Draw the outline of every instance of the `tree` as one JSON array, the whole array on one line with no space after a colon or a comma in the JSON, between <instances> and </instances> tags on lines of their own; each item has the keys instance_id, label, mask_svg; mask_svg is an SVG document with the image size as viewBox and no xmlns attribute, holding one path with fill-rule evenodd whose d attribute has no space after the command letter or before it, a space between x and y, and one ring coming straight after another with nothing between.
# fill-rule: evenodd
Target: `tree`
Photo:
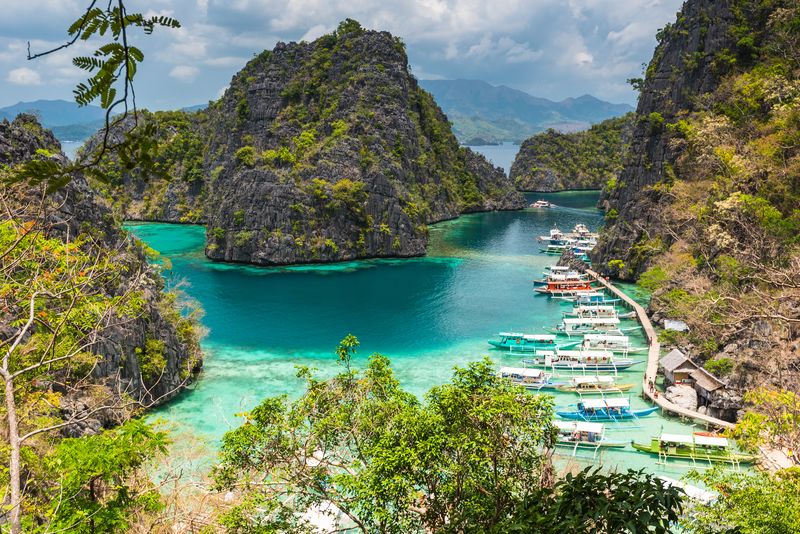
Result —
<instances>
[{"instance_id":1,"label":"tree","mask_svg":"<svg viewBox=\"0 0 800 534\"><path fill-rule=\"evenodd\" d=\"M752 407L741 419L734 430L733 435L737 440L739 444L750 450L756 450L761 445L767 445L785 451L794 464L800 464L800 397L793 391L778 389L770 387L760 387L745 393L744 398Z\"/></svg>"},{"instance_id":2,"label":"tree","mask_svg":"<svg viewBox=\"0 0 800 534\"><path fill-rule=\"evenodd\" d=\"M756 471L743 473L713 469L702 474L694 473L691 478L702 482L719 493L717 500L709 504L699 504L694 506L683 522L683 526L693 532L706 534L735 532L742 534L781 534L800 531L800 468L791 468L772 474Z\"/></svg>"},{"instance_id":3,"label":"tree","mask_svg":"<svg viewBox=\"0 0 800 534\"><path fill-rule=\"evenodd\" d=\"M557 482L553 488L541 488L518 507L510 518L495 529L497 533L547 532L604 533L608 534L649 532L665 534L679 521L683 506L683 491L641 471L614 472L603 475L599 469L588 468L574 475L569 474Z\"/></svg>"},{"instance_id":4,"label":"tree","mask_svg":"<svg viewBox=\"0 0 800 534\"><path fill-rule=\"evenodd\" d=\"M359 341L348 335L336 351L345 371L324 382L316 379L308 368L298 373L307 380L307 392L290 404L285 397L269 398L244 416L244 425L224 435L220 463L214 471L218 487L237 491L239 501L221 520L230 532L312 532L311 517L315 514L332 516L338 527L365 532L503 532L531 525L534 510L545 512L558 530L536 530L544 532L563 532L562 526L607 528L602 532L621 532L615 527L626 524L633 532L641 525L652 526L655 532L677 518L680 507L680 490L666 489L660 481L634 473L604 476L589 472L565 479L552 490L549 457L554 436L550 422L553 415L551 396L535 395L496 376L488 358L454 370L452 382L433 388L422 402L401 389L385 356L372 354L364 371L353 370L350 363Z\"/></svg>"}]
</instances>

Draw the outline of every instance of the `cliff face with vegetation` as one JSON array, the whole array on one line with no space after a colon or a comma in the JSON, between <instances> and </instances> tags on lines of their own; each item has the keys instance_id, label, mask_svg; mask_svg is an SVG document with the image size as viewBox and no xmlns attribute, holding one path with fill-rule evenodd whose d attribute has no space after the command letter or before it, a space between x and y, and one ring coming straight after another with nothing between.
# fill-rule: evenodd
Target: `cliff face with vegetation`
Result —
<instances>
[{"instance_id":1,"label":"cliff face with vegetation","mask_svg":"<svg viewBox=\"0 0 800 534\"><path fill-rule=\"evenodd\" d=\"M135 313L115 321L101 331L89 350L101 357L91 372L92 380L109 395L135 399L146 404L159 404L172 397L191 382L201 365L198 337L192 320L182 316L174 295L163 292L164 284L160 274L149 265L144 250L119 228L118 223L81 176L77 176L62 189L46 197L42 195L43 188L21 184L3 187L4 214L2 219L3 243L7 246L15 226L26 224L49 237L65 243L82 243L80 251L101 261L110 260L117 269L98 290L103 299L114 300L134 286ZM63 158L58 141L31 116L21 115L12 122L0 121L0 168L8 169L33 158ZM10 321L17 316L11 298L5 293L0 299L5 304L0 316L0 341L13 337L20 325ZM70 436L97 431L100 427L113 423L113 413L100 412L65 430ZM82 397L69 395L69 379L65 378L64 390L55 389L64 395L59 406L66 417L79 417L86 406ZM35 273L20 272L20 276L34 277ZM9 267L24 270L25 264Z\"/></svg>"},{"instance_id":2,"label":"cliff face with vegetation","mask_svg":"<svg viewBox=\"0 0 800 534\"><path fill-rule=\"evenodd\" d=\"M386 32L366 31L353 21L345 21L336 32L309 43L279 44L274 50L263 52L238 73L221 99L199 114L154 114L165 145L174 153L164 156L164 168L173 169L171 182L144 181L111 167L115 185L107 191L126 216L147 219L207 222L207 255L213 259L260 264L279 264L336 261L358 258L419 256L425 252L428 224L473 211L524 208L524 200L501 171L479 155L459 146L443 113L408 71L408 62L403 43Z\"/></svg>"},{"instance_id":3,"label":"cliff face with vegetation","mask_svg":"<svg viewBox=\"0 0 800 534\"><path fill-rule=\"evenodd\" d=\"M744 387L771 382L786 387L788 381L796 381L800 355L800 210L800 152L797 141L800 137L800 12L795 3L691 0L685 4L676 21L659 32L659 44L643 80L636 127L624 169L615 185L607 189L607 227L591 259L608 274L638 281L654 291L650 309L657 321L666 318L684 319L690 327L688 334L664 333L664 340L686 347L710 367Z\"/></svg>"},{"instance_id":4,"label":"cliff face with vegetation","mask_svg":"<svg viewBox=\"0 0 800 534\"><path fill-rule=\"evenodd\" d=\"M523 142L510 170L510 176L518 190L529 191L554 191L584 189L600 189L606 186L613 187L623 167L623 159L634 125L634 114L630 113L624 116L606 120L593 126L588 130L571 133L561 133L551 129L533 136Z\"/></svg>"}]
</instances>

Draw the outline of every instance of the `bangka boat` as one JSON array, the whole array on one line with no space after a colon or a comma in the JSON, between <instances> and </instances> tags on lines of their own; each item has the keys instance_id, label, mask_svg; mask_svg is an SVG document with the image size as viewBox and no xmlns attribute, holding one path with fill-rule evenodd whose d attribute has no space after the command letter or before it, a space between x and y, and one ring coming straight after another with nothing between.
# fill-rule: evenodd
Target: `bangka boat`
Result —
<instances>
[{"instance_id":1,"label":"bangka boat","mask_svg":"<svg viewBox=\"0 0 800 534\"><path fill-rule=\"evenodd\" d=\"M628 336L620 335L594 334L584 334L581 346L584 349L588 349L607 350L615 352L621 352L625 353L647 351L648 347L637 347L633 346Z\"/></svg>"},{"instance_id":2,"label":"bangka boat","mask_svg":"<svg viewBox=\"0 0 800 534\"><path fill-rule=\"evenodd\" d=\"M565 273L556 273L546 274L544 279L534 280L534 285L539 286L544 286L551 282L562 282L573 281L580 282L589 280L588 275L574 271L570 271Z\"/></svg>"},{"instance_id":3,"label":"bangka boat","mask_svg":"<svg viewBox=\"0 0 800 534\"><path fill-rule=\"evenodd\" d=\"M589 395L611 393L622 392L630 390L635 385L628 383L618 384L613 376L573 376L568 383L557 387L557 391L576 393L580 395Z\"/></svg>"},{"instance_id":4,"label":"bangka boat","mask_svg":"<svg viewBox=\"0 0 800 534\"><path fill-rule=\"evenodd\" d=\"M497 335L501 338L498 340L488 340L489 344L499 349L508 350L514 352L535 352L538 350L554 350L560 348L574 347L581 342L568 342L560 345L556 343L557 336L550 334L529 334L510 332L501 332Z\"/></svg>"},{"instance_id":5,"label":"bangka boat","mask_svg":"<svg viewBox=\"0 0 800 534\"><path fill-rule=\"evenodd\" d=\"M668 458L686 459L695 462L700 461L714 463L748 464L756 461L756 455L741 453L731 450L731 445L727 438L716 436L711 436L695 434L691 435L669 434L663 433L659 436L652 438L650 444L641 444L634 441L631 442L634 449L658 456L660 460L664 461Z\"/></svg>"},{"instance_id":6,"label":"bangka boat","mask_svg":"<svg viewBox=\"0 0 800 534\"><path fill-rule=\"evenodd\" d=\"M617 440L610 440L605 437L605 425L601 423L577 421L554 421L553 424L557 430L556 445L564 447L571 447L573 450L572 454L575 455L579 448L594 449L595 454L599 448L606 447L621 448L627 445L627 441Z\"/></svg>"},{"instance_id":7,"label":"bangka boat","mask_svg":"<svg viewBox=\"0 0 800 534\"><path fill-rule=\"evenodd\" d=\"M595 236L589 230L589 228L585 224L581 223L577 223L573 229L573 233L581 237L590 237Z\"/></svg>"},{"instance_id":8,"label":"bangka boat","mask_svg":"<svg viewBox=\"0 0 800 534\"><path fill-rule=\"evenodd\" d=\"M563 315L568 317L587 318L631 318L635 316L635 312L628 312L620 314L614 305L591 305L587 306L579 305L569 311L563 312Z\"/></svg>"},{"instance_id":9,"label":"bangka boat","mask_svg":"<svg viewBox=\"0 0 800 534\"><path fill-rule=\"evenodd\" d=\"M496 375L528 389L542 390L555 389L565 383L563 382L552 382L552 374L546 373L539 369L512 367L501 367Z\"/></svg>"},{"instance_id":10,"label":"bangka boat","mask_svg":"<svg viewBox=\"0 0 800 534\"><path fill-rule=\"evenodd\" d=\"M548 281L547 285L534 288L534 291L555 296L574 295L589 292L593 292L594 290L588 280L565 280L563 281Z\"/></svg>"},{"instance_id":11,"label":"bangka boat","mask_svg":"<svg viewBox=\"0 0 800 534\"><path fill-rule=\"evenodd\" d=\"M604 317L570 318L568 317L563 319L561 324L551 329L550 331L557 334L563 334L569 336L576 335L605 333L609 334L614 333L614 334L621 333L620 324L620 319L615 317Z\"/></svg>"},{"instance_id":12,"label":"bangka boat","mask_svg":"<svg viewBox=\"0 0 800 534\"><path fill-rule=\"evenodd\" d=\"M540 252L550 255L559 255L563 254L563 252L569 248L569 244L556 244L550 243L545 248L541 248Z\"/></svg>"},{"instance_id":13,"label":"bangka boat","mask_svg":"<svg viewBox=\"0 0 800 534\"><path fill-rule=\"evenodd\" d=\"M586 372L617 372L638 364L643 360L635 360L628 358L616 358L611 351L596 351L568 350L560 348L556 350L537 350L533 357L522 360L526 365L549 368L556 370L562 370Z\"/></svg>"},{"instance_id":14,"label":"bangka boat","mask_svg":"<svg viewBox=\"0 0 800 534\"><path fill-rule=\"evenodd\" d=\"M555 242L561 242L562 244L566 244L567 239L563 232L561 232L555 225L550 231L548 236L539 236L538 240L542 242L549 242L555 244Z\"/></svg>"},{"instance_id":15,"label":"bangka boat","mask_svg":"<svg viewBox=\"0 0 800 534\"><path fill-rule=\"evenodd\" d=\"M591 421L618 421L635 419L649 415L658 410L658 406L651 407L637 410L632 410L628 399L622 398L609 398L607 399L589 399L578 402L576 411L556 411L556 415L564 419L572 420Z\"/></svg>"},{"instance_id":16,"label":"bangka boat","mask_svg":"<svg viewBox=\"0 0 800 534\"><path fill-rule=\"evenodd\" d=\"M536 209L547 208L553 208L554 206L553 204L548 201L540 199L532 203L529 207L532 208Z\"/></svg>"}]
</instances>

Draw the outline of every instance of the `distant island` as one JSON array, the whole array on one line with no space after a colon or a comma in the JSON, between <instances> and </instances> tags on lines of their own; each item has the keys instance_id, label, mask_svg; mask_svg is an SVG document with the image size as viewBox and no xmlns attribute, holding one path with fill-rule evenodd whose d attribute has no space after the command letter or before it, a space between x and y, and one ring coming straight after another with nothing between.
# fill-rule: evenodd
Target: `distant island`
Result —
<instances>
[{"instance_id":1,"label":"distant island","mask_svg":"<svg viewBox=\"0 0 800 534\"><path fill-rule=\"evenodd\" d=\"M633 108L627 104L613 104L588 95L556 101L533 96L525 92L505 86L495 86L480 80L420 80L420 85L432 94L452 123L453 131L460 143L467 145L494 144L505 142L520 143L535 134L551 129L565 133L588 129L593 124L631 112Z\"/></svg>"}]
</instances>

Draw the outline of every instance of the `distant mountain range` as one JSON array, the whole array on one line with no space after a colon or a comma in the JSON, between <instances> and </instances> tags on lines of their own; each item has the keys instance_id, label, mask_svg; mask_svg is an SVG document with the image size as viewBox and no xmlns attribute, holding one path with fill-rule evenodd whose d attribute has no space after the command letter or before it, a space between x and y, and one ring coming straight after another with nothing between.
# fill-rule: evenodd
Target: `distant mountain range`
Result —
<instances>
[{"instance_id":1,"label":"distant mountain range","mask_svg":"<svg viewBox=\"0 0 800 534\"><path fill-rule=\"evenodd\" d=\"M453 124L454 132L462 143L479 144L483 141L494 142L510 141L520 142L534 134L551 128L564 132L586 129L592 124L633 111L632 107L627 104L613 104L589 95L566 99L558 102L539 97L505 86L494 86L481 80L420 80L421 86L431 93Z\"/></svg>"},{"instance_id":2,"label":"distant mountain range","mask_svg":"<svg viewBox=\"0 0 800 534\"><path fill-rule=\"evenodd\" d=\"M44 127L51 129L58 140L62 142L67 141L80 142L92 135L105 124L105 111L97 106L79 106L74 102L62 100L38 100L30 102L22 102L6 107L0 108L0 120L6 119L13 120L19 113L31 113L37 116Z\"/></svg>"}]
</instances>

